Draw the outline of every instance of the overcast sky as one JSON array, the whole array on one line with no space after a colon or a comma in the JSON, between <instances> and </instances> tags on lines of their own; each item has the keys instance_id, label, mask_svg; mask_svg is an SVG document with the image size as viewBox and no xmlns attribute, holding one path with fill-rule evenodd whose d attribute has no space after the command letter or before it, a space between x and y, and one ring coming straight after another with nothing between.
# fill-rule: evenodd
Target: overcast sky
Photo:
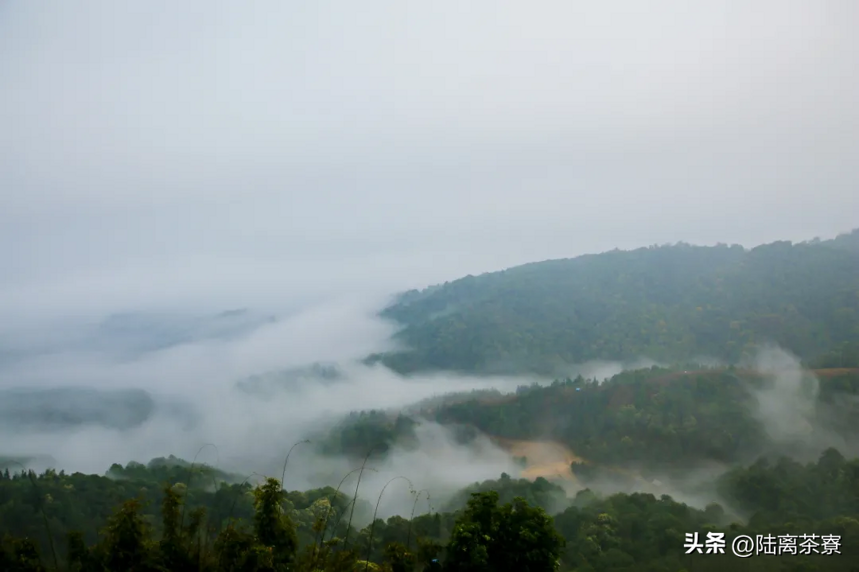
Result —
<instances>
[{"instance_id":1,"label":"overcast sky","mask_svg":"<svg viewBox=\"0 0 859 572\"><path fill-rule=\"evenodd\" d=\"M192 302L233 307L342 293L381 292L423 285L535 260L681 240L699 243L734 242L750 245L773 240L827 237L859 225L859 37L859 4L851 0L712 2L458 1L148 1L144 2L12 0L0 3L0 313L25 315Z\"/></svg>"}]
</instances>

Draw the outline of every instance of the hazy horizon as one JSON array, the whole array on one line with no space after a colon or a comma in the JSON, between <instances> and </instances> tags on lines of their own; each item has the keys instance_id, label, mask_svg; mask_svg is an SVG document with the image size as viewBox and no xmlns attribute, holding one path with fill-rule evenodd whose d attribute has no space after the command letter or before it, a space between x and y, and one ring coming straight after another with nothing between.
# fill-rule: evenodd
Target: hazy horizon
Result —
<instances>
[{"instance_id":1,"label":"hazy horizon","mask_svg":"<svg viewBox=\"0 0 859 572\"><path fill-rule=\"evenodd\" d=\"M859 8L850 1L775 1L690 7L676 0L639 4L500 3L332 2L262 2L249 6L231 2L133 3L82 0L68 3L6 2L0 8L0 285L0 311L9 321L152 308L206 310L303 306L346 295L383 297L389 293L524 263L608 250L677 242L755 244L833 236L859 225L858 109L859 42L851 27Z\"/></svg>"}]
</instances>

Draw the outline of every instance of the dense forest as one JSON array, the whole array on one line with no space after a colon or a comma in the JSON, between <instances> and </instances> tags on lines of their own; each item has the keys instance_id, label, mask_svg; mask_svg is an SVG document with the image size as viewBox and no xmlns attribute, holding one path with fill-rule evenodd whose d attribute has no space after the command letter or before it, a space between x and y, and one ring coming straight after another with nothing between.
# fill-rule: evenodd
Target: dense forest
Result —
<instances>
[{"instance_id":1,"label":"dense forest","mask_svg":"<svg viewBox=\"0 0 859 572\"><path fill-rule=\"evenodd\" d=\"M350 527L350 496L332 488L301 492L284 490L277 479L267 478L254 487L204 466L192 467L176 459L159 459L147 465L112 466L107 476L56 473L4 472L0 475L0 570L9 571L73 570L78 571L280 571L437 570L478 572L571 570L636 571L722 570L727 566L745 570L859 571L859 460L847 461L838 451L828 448L816 462L804 464L784 458L760 459L749 467L737 467L717 478L716 487L726 506L713 501L701 510L676 501L671 496L640 493L601 496L586 488L568 498L560 487L540 478L533 481L502 475L499 480L479 483L463 491L447 512L435 512L423 491L409 491L416 507L409 516L378 520L360 530ZM795 553L760 554L744 561L730 554L688 553L686 534L723 533L728 547L738 535L815 538ZM732 515L737 506L748 516L744 525Z\"/></svg>"},{"instance_id":2,"label":"dense forest","mask_svg":"<svg viewBox=\"0 0 859 572\"><path fill-rule=\"evenodd\" d=\"M396 338L407 347L402 351L371 356L368 361L379 361L402 373L431 370L502 373L533 372L549 376L566 375L569 365L594 360L635 360L645 357L667 364L706 357L736 364L753 356L758 348L770 342L791 351L813 367L859 367L859 229L830 240L798 243L778 242L750 249L725 245L706 247L681 244L612 252L529 264L404 294L381 315L404 326Z\"/></svg>"},{"instance_id":3,"label":"dense forest","mask_svg":"<svg viewBox=\"0 0 859 572\"><path fill-rule=\"evenodd\" d=\"M426 419L450 427L460 442L467 442L481 433L503 438L558 441L571 449L580 457L602 465L623 465L652 470L691 469L706 463L749 463L762 454L785 454L806 459L814 456L829 444L839 444L851 452L858 450L859 422L859 369L831 369L809 372L798 369L772 373L726 368L678 371L655 367L624 372L602 382L582 378L557 380L548 385L521 386L515 394L484 392L453 396L409 412L368 411L352 414L319 441L322 452L360 457L368 447L383 453L395 446L407 448L415 445L415 424ZM777 402L782 409L772 412L761 408L761 402Z\"/></svg>"}]
</instances>

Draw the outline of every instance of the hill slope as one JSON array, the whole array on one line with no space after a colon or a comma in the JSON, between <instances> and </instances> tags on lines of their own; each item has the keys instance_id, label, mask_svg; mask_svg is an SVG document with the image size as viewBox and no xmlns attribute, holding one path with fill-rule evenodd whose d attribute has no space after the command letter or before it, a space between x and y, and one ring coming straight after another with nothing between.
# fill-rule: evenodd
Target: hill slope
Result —
<instances>
[{"instance_id":1,"label":"hill slope","mask_svg":"<svg viewBox=\"0 0 859 572\"><path fill-rule=\"evenodd\" d=\"M711 464L726 465L751 462L761 455L788 455L795 459L812 460L830 445L853 455L859 447L859 369L804 370L780 368L764 371L730 368L680 371L654 367L621 373L602 383L582 378L558 380L549 385L521 386L514 394L459 396L408 412L372 411L353 414L326 434L313 438L323 453L350 456L357 464L370 449L382 456L393 449L410 449L416 445L415 424L428 420L450 428L452 437L465 445L482 433L525 463L535 476L555 463L565 473L573 461L583 461L603 467L677 472Z\"/></svg>"},{"instance_id":2,"label":"hill slope","mask_svg":"<svg viewBox=\"0 0 859 572\"><path fill-rule=\"evenodd\" d=\"M466 372L565 374L564 365L592 360L632 360L643 357L677 364L705 356L733 363L753 354L758 346L774 342L819 367L857 366L859 343L859 229L832 240L799 243L777 242L748 250L738 245L702 247L683 244L619 251L529 264L404 294L381 315L405 326L397 336L410 350L369 357L403 373L425 370L457 370Z\"/></svg>"}]
</instances>

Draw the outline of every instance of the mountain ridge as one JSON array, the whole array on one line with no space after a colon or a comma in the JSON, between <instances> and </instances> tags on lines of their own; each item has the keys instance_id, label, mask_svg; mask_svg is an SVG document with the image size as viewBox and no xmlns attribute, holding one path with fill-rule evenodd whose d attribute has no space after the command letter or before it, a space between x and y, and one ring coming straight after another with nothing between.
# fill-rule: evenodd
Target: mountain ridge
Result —
<instances>
[{"instance_id":1,"label":"mountain ridge","mask_svg":"<svg viewBox=\"0 0 859 572\"><path fill-rule=\"evenodd\" d=\"M765 344L777 344L819 367L855 366L859 344L859 228L832 239L800 242L778 241L748 249L738 245L697 246L681 243L536 262L403 293L379 315L402 326L395 338L407 349L369 356L367 362L381 362L402 374L431 370L453 370L471 373L536 373L544 375L563 375L569 365L594 360L632 360L644 357L669 363L709 357L727 363L740 363Z\"/></svg>"}]
</instances>

